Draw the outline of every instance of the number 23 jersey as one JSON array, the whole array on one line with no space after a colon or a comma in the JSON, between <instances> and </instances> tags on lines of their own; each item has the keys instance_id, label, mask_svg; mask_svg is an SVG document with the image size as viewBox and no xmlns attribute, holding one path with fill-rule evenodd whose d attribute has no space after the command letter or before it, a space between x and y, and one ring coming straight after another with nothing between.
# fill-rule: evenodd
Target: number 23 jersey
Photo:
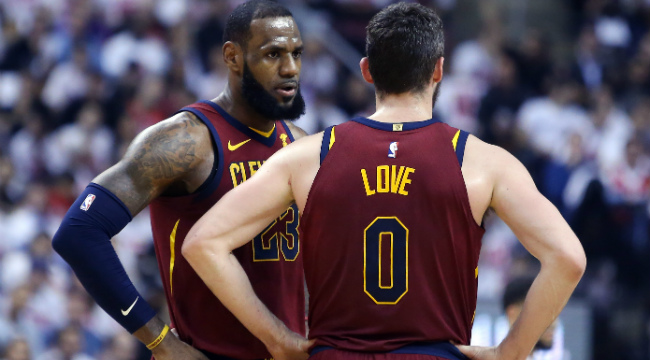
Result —
<instances>
[{"instance_id":1,"label":"number 23 jersey","mask_svg":"<svg viewBox=\"0 0 650 360\"><path fill-rule=\"evenodd\" d=\"M473 219L461 169L462 156L467 134L435 120L401 124L383 123L364 118L356 118L351 121L325 130L321 154L321 166L313 182L301 221L302 241L306 280L309 293L309 337L316 340L316 344L350 351L385 352L416 342L451 341L462 344L469 344L477 294L477 266L483 230Z\"/></svg>"},{"instance_id":2,"label":"number 23 jersey","mask_svg":"<svg viewBox=\"0 0 650 360\"><path fill-rule=\"evenodd\" d=\"M211 353L238 359L261 359L270 357L263 343L258 340L224 307L204 283L181 254L182 243L191 226L228 191L250 178L271 155L292 141L293 137L284 122L276 120L274 130L267 134L261 134L247 127L233 118L215 103L203 101L181 109L195 115L209 128L215 149L215 165L212 175L194 194L174 197L159 197L150 204L151 218L158 261L171 319L182 340L197 348ZM233 251L248 275L256 293L271 311L294 331L305 334L304 309L304 280L298 230L299 221L297 208L293 206L272 223L249 243Z\"/></svg>"}]
</instances>

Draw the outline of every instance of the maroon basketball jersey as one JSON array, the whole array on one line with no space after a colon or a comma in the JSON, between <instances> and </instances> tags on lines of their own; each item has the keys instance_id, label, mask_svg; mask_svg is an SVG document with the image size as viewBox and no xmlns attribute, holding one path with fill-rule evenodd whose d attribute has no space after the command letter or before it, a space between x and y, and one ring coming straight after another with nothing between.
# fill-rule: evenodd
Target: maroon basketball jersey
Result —
<instances>
[{"instance_id":1,"label":"maroon basketball jersey","mask_svg":"<svg viewBox=\"0 0 650 360\"><path fill-rule=\"evenodd\" d=\"M252 176L267 158L294 139L284 121L277 121L272 133L263 135L247 127L233 118L216 104L205 100L182 109L196 115L210 130L215 150L215 165L212 175L194 194L175 197L159 197L150 204L152 225L158 263L173 325L177 329L181 339L199 349L212 353L239 359L260 359L271 357L264 345L247 330L218 300L195 272L180 252L183 242L192 225L227 192ZM298 240L298 213L295 205L250 242L234 252L250 279L256 293L269 309L291 329L301 334L305 334L304 313L304 282L300 244Z\"/></svg>"},{"instance_id":2,"label":"maroon basketball jersey","mask_svg":"<svg viewBox=\"0 0 650 360\"><path fill-rule=\"evenodd\" d=\"M477 266L483 230L473 219L460 164L467 134L435 120L399 124L383 123L364 118L358 118L325 131L321 156L321 166L314 180L302 218L302 241L306 278L309 294L309 337L317 340L315 345L330 346L341 350L371 352L387 352L415 342L451 341L469 345L477 293Z\"/></svg>"}]
</instances>

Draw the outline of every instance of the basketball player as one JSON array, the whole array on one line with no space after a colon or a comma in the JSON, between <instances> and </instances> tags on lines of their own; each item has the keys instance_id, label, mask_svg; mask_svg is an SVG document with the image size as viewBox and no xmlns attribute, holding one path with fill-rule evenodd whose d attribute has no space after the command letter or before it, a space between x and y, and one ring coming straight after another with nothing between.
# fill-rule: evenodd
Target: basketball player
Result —
<instances>
[{"instance_id":1,"label":"basketball player","mask_svg":"<svg viewBox=\"0 0 650 360\"><path fill-rule=\"evenodd\" d=\"M525 359L545 329L554 322L585 270L585 256L579 241L553 205L539 193L525 168L511 154L430 117L443 72L443 35L441 19L430 9L410 2L392 5L375 15L367 28L367 57L359 62L364 79L375 85L377 109L369 118L358 118L301 140L274 154L252 179L225 195L189 232L182 251L201 278L246 327L264 342L276 360L306 358L305 349L310 348L312 359L465 359ZM478 261L483 232L482 218L492 208L512 229L526 248L541 261L541 270L529 292L519 318L501 344L493 348L468 348L477 296ZM301 211L302 248L309 300L309 342L291 331L260 302L239 263L230 252L243 245L294 202Z\"/></svg>"},{"instance_id":2,"label":"basketball player","mask_svg":"<svg viewBox=\"0 0 650 360\"><path fill-rule=\"evenodd\" d=\"M72 267L84 286L104 310L151 349L156 359L261 359L271 357L265 347L236 320L202 282L181 254L181 247L190 228L223 194L250 178L269 156L305 133L282 119L295 119L305 112L299 86L302 45L300 33L290 12L275 2L258 0L239 5L230 16L225 27L223 56L229 71L227 88L216 99L193 104L180 110L176 115L147 129L136 138L121 161L94 179L68 212L54 238L54 247ZM255 289L268 307L294 331L304 333L304 279L297 231L298 217L296 206L287 207L277 220L271 220L263 234L251 236L252 244L236 251L236 255L256 283ZM181 339L168 335L169 329L131 284L109 240L149 203L155 247L172 323Z\"/></svg>"}]
</instances>

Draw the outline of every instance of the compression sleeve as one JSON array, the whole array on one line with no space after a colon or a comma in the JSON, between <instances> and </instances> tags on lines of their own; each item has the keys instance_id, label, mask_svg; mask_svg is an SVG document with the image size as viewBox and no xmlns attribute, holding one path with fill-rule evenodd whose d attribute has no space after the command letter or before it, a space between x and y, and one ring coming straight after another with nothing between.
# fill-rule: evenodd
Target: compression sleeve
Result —
<instances>
[{"instance_id":1,"label":"compression sleeve","mask_svg":"<svg viewBox=\"0 0 650 360\"><path fill-rule=\"evenodd\" d=\"M125 271L111 243L111 238L123 229L132 219L130 211L116 196L102 186L91 183L69 209L53 239L53 247L72 268L82 284L102 309L132 334L154 317L156 313L137 291Z\"/></svg>"}]
</instances>

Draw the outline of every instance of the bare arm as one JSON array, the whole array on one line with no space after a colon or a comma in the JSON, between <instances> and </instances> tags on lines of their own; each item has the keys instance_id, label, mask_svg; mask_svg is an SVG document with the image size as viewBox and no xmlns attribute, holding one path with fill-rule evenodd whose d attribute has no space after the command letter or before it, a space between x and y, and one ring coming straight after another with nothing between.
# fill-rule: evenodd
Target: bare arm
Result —
<instances>
[{"instance_id":1,"label":"bare arm","mask_svg":"<svg viewBox=\"0 0 650 360\"><path fill-rule=\"evenodd\" d=\"M102 186L120 199L126 206L132 215L137 214L156 197L165 192L172 191L185 191L190 192L197 188L201 177L205 178L209 172L202 176L200 171L213 156L210 136L206 127L190 113L182 113L144 130L132 143L121 161L95 178L93 182ZM201 353L178 340L175 336L167 336L153 351L156 358L161 360L178 358L195 359L206 359ZM157 315L133 333L143 344L150 344L162 333L165 324ZM85 283L84 287L93 282L113 291L112 286L105 286L96 276L87 274L102 272L98 265L91 262L75 269L75 271L84 271L90 283ZM114 264L110 265L115 268L122 267L117 257ZM61 242L73 240L62 235ZM100 251L113 251L111 246ZM121 291L119 285L114 291Z\"/></svg>"},{"instance_id":2,"label":"bare arm","mask_svg":"<svg viewBox=\"0 0 650 360\"><path fill-rule=\"evenodd\" d=\"M183 186L188 194L197 188L200 184L192 186L195 182L191 177L198 168L211 158L212 146L208 129L192 114L184 112L155 125L145 130L137 136L129 147L124 157L115 165L96 177L93 181L109 190L119 198L124 203L134 216L147 206L151 201L171 187L179 188Z\"/></svg>"},{"instance_id":3,"label":"bare arm","mask_svg":"<svg viewBox=\"0 0 650 360\"><path fill-rule=\"evenodd\" d=\"M296 358L305 358L305 352L309 344L305 339L287 329L285 325L271 313L255 294L248 278L238 261L231 252L249 241L286 210L294 201L294 191L304 192L304 188L309 181L307 174L314 173L313 164L318 162L318 138L301 140L282 149L270 158L253 177L228 193L194 225L186 237L182 250L184 256L207 285L226 307L257 337L265 344L275 359ZM293 344L293 352L285 347L287 343ZM301 169L301 175L297 175L295 169ZM303 161L313 156L313 161ZM221 219L217 223L214 219Z\"/></svg>"},{"instance_id":4,"label":"bare arm","mask_svg":"<svg viewBox=\"0 0 650 360\"><path fill-rule=\"evenodd\" d=\"M541 262L541 269L526 298L521 314L502 343L495 349L460 347L471 359L524 359L529 355L538 339L546 329L557 317L566 304L582 275L586 265L586 259L580 242L556 208L544 197L538 191L532 179L522 164L503 149L483 143L471 137L466 149L467 166L477 165L488 177L484 182L489 185L482 191L492 195L488 204L512 230L529 252Z\"/></svg>"}]
</instances>

